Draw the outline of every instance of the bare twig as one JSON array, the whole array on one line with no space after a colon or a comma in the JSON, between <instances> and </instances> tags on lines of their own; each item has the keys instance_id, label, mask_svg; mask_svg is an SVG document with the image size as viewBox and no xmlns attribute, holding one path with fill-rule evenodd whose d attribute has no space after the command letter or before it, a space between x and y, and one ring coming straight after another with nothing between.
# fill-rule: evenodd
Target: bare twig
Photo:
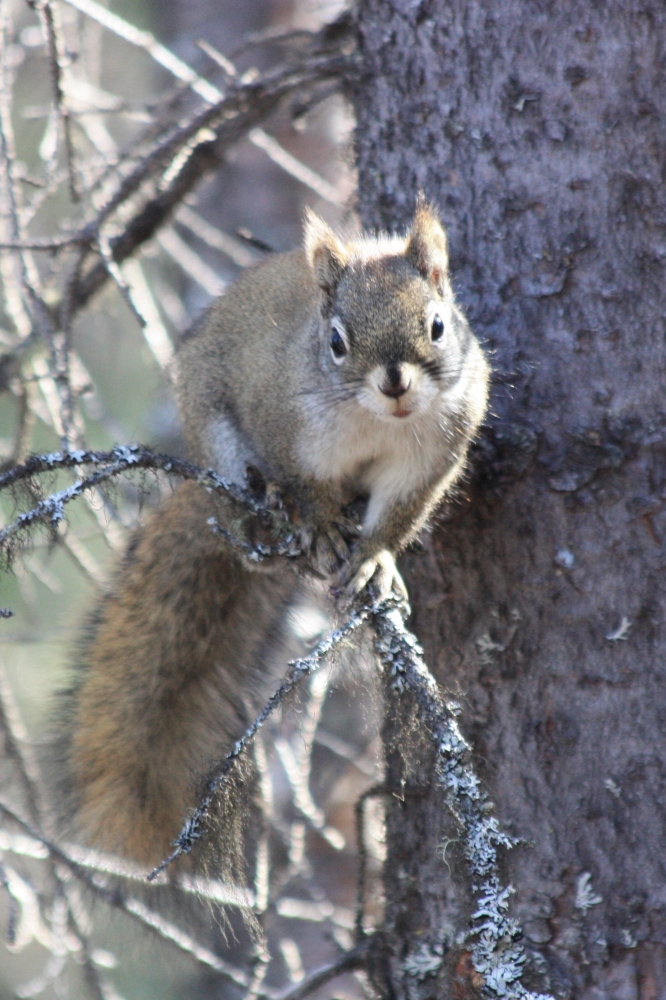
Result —
<instances>
[{"instance_id":1,"label":"bare twig","mask_svg":"<svg viewBox=\"0 0 666 1000\"><path fill-rule=\"evenodd\" d=\"M362 944L347 952L335 961L313 972L295 986L279 994L277 1000L303 1000L316 990L334 978L346 973L363 968L366 963L369 949L372 942L371 939L366 939Z\"/></svg>"},{"instance_id":2,"label":"bare twig","mask_svg":"<svg viewBox=\"0 0 666 1000\"><path fill-rule=\"evenodd\" d=\"M205 54L220 67L224 70L228 77L233 78L237 77L237 71L232 61L204 39L198 39L197 44Z\"/></svg>"},{"instance_id":3,"label":"bare twig","mask_svg":"<svg viewBox=\"0 0 666 1000\"><path fill-rule=\"evenodd\" d=\"M308 39L312 37L312 32L305 29L285 29L279 26L272 26L267 28L247 33L239 44L233 49L228 58L235 59L250 48L265 44L286 43L292 42L297 39ZM203 50L208 52L208 48Z\"/></svg>"},{"instance_id":4,"label":"bare twig","mask_svg":"<svg viewBox=\"0 0 666 1000\"><path fill-rule=\"evenodd\" d=\"M272 111L283 98L298 88L321 79L339 78L350 71L349 57L336 53L314 56L298 65L271 72L256 81L237 85L222 102L194 115L185 124L172 129L141 160L135 169L123 180L118 189L99 212L96 220L79 235L79 241L84 237L92 241L99 226L119 205L124 203L150 178L156 175L181 152L186 151L158 194L150 198L124 226L121 234L109 240L114 260L121 262L154 235L189 191L200 181L202 174L218 165L226 148L237 142ZM105 265L99 264L90 269L77 283L74 297L78 308L82 307L106 280L107 272Z\"/></svg>"},{"instance_id":5,"label":"bare twig","mask_svg":"<svg viewBox=\"0 0 666 1000\"><path fill-rule=\"evenodd\" d=\"M5 753L16 763L27 806L32 822L39 826L43 824L44 812L39 771L28 744L28 735L16 705L2 659L0 657L0 729L4 733Z\"/></svg>"},{"instance_id":6,"label":"bare twig","mask_svg":"<svg viewBox=\"0 0 666 1000\"><path fill-rule=\"evenodd\" d=\"M123 267L123 274L127 282L129 294L137 312L144 319L143 330L144 337L154 357L161 368L167 369L173 357L173 346L166 329L161 319L155 297L147 281L140 261L134 258L126 261Z\"/></svg>"},{"instance_id":7,"label":"bare twig","mask_svg":"<svg viewBox=\"0 0 666 1000\"><path fill-rule=\"evenodd\" d=\"M347 761L367 777L376 778L378 773L378 764L365 753L361 753L350 744L320 727L319 726L314 737L315 742L325 747L338 756Z\"/></svg>"},{"instance_id":8,"label":"bare twig","mask_svg":"<svg viewBox=\"0 0 666 1000\"><path fill-rule=\"evenodd\" d=\"M258 839L255 866L255 894L254 909L256 914L261 918L268 908L270 893L270 855L269 834L271 821L273 817L273 792L266 751L263 739L259 733L255 738L253 747L255 764L259 778L259 785L261 817L261 828Z\"/></svg>"},{"instance_id":9,"label":"bare twig","mask_svg":"<svg viewBox=\"0 0 666 1000\"><path fill-rule=\"evenodd\" d=\"M321 198L335 205L340 206L346 202L345 196L340 193L337 188L291 154L272 137L262 129L255 127L248 134L249 140L256 146L266 152L270 159L283 169L312 190Z\"/></svg>"},{"instance_id":10,"label":"bare twig","mask_svg":"<svg viewBox=\"0 0 666 1000\"><path fill-rule=\"evenodd\" d=\"M290 784L295 807L307 822L309 826L321 836L336 850L342 850L345 846L345 837L335 828L330 826L326 823L323 811L319 809L312 797L309 787L309 768L303 767L303 762L309 758L309 747L307 754L296 754L287 740L275 739L275 746Z\"/></svg>"},{"instance_id":11,"label":"bare twig","mask_svg":"<svg viewBox=\"0 0 666 1000\"><path fill-rule=\"evenodd\" d=\"M227 286L227 282L202 260L200 256L170 227L166 227L158 233L156 238L159 245L176 264L212 298L216 297L222 294Z\"/></svg>"},{"instance_id":12,"label":"bare twig","mask_svg":"<svg viewBox=\"0 0 666 1000\"><path fill-rule=\"evenodd\" d=\"M45 32L47 42L50 71L54 105L63 134L69 182L70 196L75 203L79 200L79 193L77 189L74 160L74 152L71 131L71 122L62 84L61 53L64 47L56 22L56 18L51 0L43 0L35 5L41 17Z\"/></svg>"},{"instance_id":13,"label":"bare twig","mask_svg":"<svg viewBox=\"0 0 666 1000\"><path fill-rule=\"evenodd\" d=\"M0 473L12 468L22 457L25 450L30 430L34 420L34 413L29 404L29 398L26 386L20 383L16 393L18 401L17 423L11 452L7 459L0 463ZM0 358L0 367L3 362Z\"/></svg>"},{"instance_id":14,"label":"bare twig","mask_svg":"<svg viewBox=\"0 0 666 1000\"><path fill-rule=\"evenodd\" d=\"M16 938L17 921L19 912L17 900L13 894L11 887L4 865L0 861L0 882L7 892L9 901L9 909L7 927L5 936L6 940L9 945L14 945Z\"/></svg>"},{"instance_id":15,"label":"bare twig","mask_svg":"<svg viewBox=\"0 0 666 1000\"><path fill-rule=\"evenodd\" d=\"M55 251L76 243L85 243L89 242L89 234L76 233L71 236L39 238L20 241L4 241L0 242L0 249L29 250L36 250Z\"/></svg>"},{"instance_id":16,"label":"bare twig","mask_svg":"<svg viewBox=\"0 0 666 1000\"><path fill-rule=\"evenodd\" d=\"M77 451L59 452L31 457L26 463L0 475L0 491L40 474L90 465L96 467L96 471L43 500L35 507L21 515L0 531L0 546L5 546L18 533L39 522L55 525L63 519L65 505L95 487L128 471L160 470L187 480L199 481L204 487L224 492L252 512L264 517L273 526L286 523L286 517L278 518L279 512L262 504L247 490L225 479L210 469L204 470L188 462L138 446L117 446L109 452ZM279 553L284 555L299 554L293 549ZM291 544L288 531L284 543Z\"/></svg>"},{"instance_id":17,"label":"bare twig","mask_svg":"<svg viewBox=\"0 0 666 1000\"><path fill-rule=\"evenodd\" d=\"M367 789L360 795L355 804L355 817L357 848L357 895L355 921L355 934L357 943L361 942L366 936L363 920L365 907L366 856L364 813L365 804L369 798L387 794L386 786L382 783L374 785Z\"/></svg>"},{"instance_id":18,"label":"bare twig","mask_svg":"<svg viewBox=\"0 0 666 1000\"><path fill-rule=\"evenodd\" d=\"M95 896L112 907L123 911L144 927L150 929L159 937L174 944L201 964L222 974L238 985L247 986L250 982L246 973L227 962L210 950L200 945L188 934L151 910L139 900L124 896L118 889L108 886L101 878L90 875L83 866L72 858L60 847L27 823L7 804L0 800L0 811L30 837L44 845L52 859L62 865ZM262 990L259 995L263 997L275 997L273 992Z\"/></svg>"},{"instance_id":19,"label":"bare twig","mask_svg":"<svg viewBox=\"0 0 666 1000\"><path fill-rule=\"evenodd\" d=\"M205 792L199 805L189 816L175 842L175 851L149 874L148 879L153 880L169 865L179 857L190 852L203 833L203 824L211 808L214 798L262 726L272 713L298 685L304 678L312 674L332 651L339 647L367 621L372 611L371 607L365 605L352 613L344 624L322 639L307 656L291 662L285 679L244 734L235 744L232 750L214 770L208 780Z\"/></svg>"},{"instance_id":20,"label":"bare twig","mask_svg":"<svg viewBox=\"0 0 666 1000\"><path fill-rule=\"evenodd\" d=\"M175 215L175 220L212 248L220 251L230 258L237 265L244 268L256 263L259 258L257 254L252 252L238 239L223 232L214 226L187 205L181 205Z\"/></svg>"}]
</instances>

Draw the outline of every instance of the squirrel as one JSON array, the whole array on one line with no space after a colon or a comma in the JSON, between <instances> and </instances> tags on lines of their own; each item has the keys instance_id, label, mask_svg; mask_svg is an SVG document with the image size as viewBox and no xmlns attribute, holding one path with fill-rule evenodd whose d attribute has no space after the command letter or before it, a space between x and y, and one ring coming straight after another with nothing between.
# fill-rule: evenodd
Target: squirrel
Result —
<instances>
[{"instance_id":1,"label":"squirrel","mask_svg":"<svg viewBox=\"0 0 666 1000\"><path fill-rule=\"evenodd\" d=\"M344 242L315 214L307 214L303 249L274 255L244 273L183 338L176 355L175 388L185 431L194 459L240 485L252 468L291 499L303 525L300 541L317 554L317 564L337 573L338 592L349 602L370 583L374 599L406 590L394 561L461 475L469 445L485 413L489 369L482 350L454 299L448 268L447 237L435 212L421 197L407 236L363 235ZM259 568L210 527L211 519L229 525L235 515L231 501L187 481L137 529L108 592L102 597L82 643L77 677L63 697L61 762L68 829L90 845L151 867L168 854L187 814L197 803L197 778L235 742L272 689L289 634L285 623L299 583L283 559L269 560ZM365 508L359 533L352 539L344 509L353 501Z\"/></svg>"}]
</instances>

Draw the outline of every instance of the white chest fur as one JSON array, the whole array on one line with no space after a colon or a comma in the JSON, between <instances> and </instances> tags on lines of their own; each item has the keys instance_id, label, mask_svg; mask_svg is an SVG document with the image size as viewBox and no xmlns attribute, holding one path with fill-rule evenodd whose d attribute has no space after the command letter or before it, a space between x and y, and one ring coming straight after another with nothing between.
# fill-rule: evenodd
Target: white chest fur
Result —
<instances>
[{"instance_id":1,"label":"white chest fur","mask_svg":"<svg viewBox=\"0 0 666 1000\"><path fill-rule=\"evenodd\" d=\"M363 530L366 534L372 531L388 507L409 497L445 474L450 463L450 447L446 416L442 413L442 399L434 401L427 410L405 419L388 419L377 416L353 400L342 406L321 409L313 403L306 407L306 427L298 443L298 458L304 469L317 479L337 483L346 499L367 492L369 499Z\"/></svg>"}]
</instances>

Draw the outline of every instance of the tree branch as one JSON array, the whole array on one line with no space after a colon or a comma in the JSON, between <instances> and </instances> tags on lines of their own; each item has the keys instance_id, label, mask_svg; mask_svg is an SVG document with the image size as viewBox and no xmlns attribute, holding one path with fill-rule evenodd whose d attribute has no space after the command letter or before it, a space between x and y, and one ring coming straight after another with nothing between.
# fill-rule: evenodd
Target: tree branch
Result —
<instances>
[{"instance_id":1,"label":"tree branch","mask_svg":"<svg viewBox=\"0 0 666 1000\"><path fill-rule=\"evenodd\" d=\"M394 602L389 602L374 611L375 648L379 656L389 685L399 693L409 691L417 706L422 727L430 736L436 750L435 774L444 794L444 801L460 825L468 871L468 881L478 907L472 916L471 936L476 939L472 952L473 967L482 976L486 995L514 1000L547 1000L544 996L530 993L520 982L526 957L520 941L522 934L519 924L507 914L512 887L501 885L497 848L511 848L519 842L500 829L497 819L490 815L491 806L476 774L469 746L461 734L453 712L441 698L437 685L421 656L422 651L415 636L405 628L404 607Z\"/></svg>"},{"instance_id":2,"label":"tree branch","mask_svg":"<svg viewBox=\"0 0 666 1000\"><path fill-rule=\"evenodd\" d=\"M275 1000L303 1000L330 980L345 973L363 968L366 964L368 952L372 943L372 939L368 938L360 945L342 955L335 961L316 970L295 986L279 994Z\"/></svg>"},{"instance_id":3,"label":"tree branch","mask_svg":"<svg viewBox=\"0 0 666 1000\"><path fill-rule=\"evenodd\" d=\"M110 887L100 877L89 874L82 865L68 855L66 851L23 820L12 807L0 800L0 812L16 824L30 837L44 845L52 860L62 865L95 896L110 906L127 914L142 926L149 929L159 937L174 944L201 964L222 974L238 985L246 986L250 983L246 973L232 965L208 949L200 945L188 934L148 908L140 900L124 896L119 889ZM260 996L278 1000L274 991L260 990Z\"/></svg>"},{"instance_id":4,"label":"tree branch","mask_svg":"<svg viewBox=\"0 0 666 1000\"><path fill-rule=\"evenodd\" d=\"M251 744L256 734L273 712L300 683L305 677L310 676L333 651L339 647L367 621L373 611L369 605L363 605L350 614L346 622L339 628L331 632L318 643L307 656L290 662L285 679L243 735L235 744L233 748L212 772L208 780L205 792L199 805L189 816L174 844L175 850L148 875L149 882L153 880L174 861L184 854L190 853L195 844L204 835L203 823L210 811L215 795L223 786L245 751Z\"/></svg>"},{"instance_id":5,"label":"tree branch","mask_svg":"<svg viewBox=\"0 0 666 1000\"><path fill-rule=\"evenodd\" d=\"M206 470L185 461L138 446L117 446L107 453L81 450L33 456L25 463L0 475L0 491L31 479L36 475L89 465L97 467L89 476L80 478L64 489L50 495L30 510L22 514L0 531L0 546L8 550L8 545L18 533L24 531L39 522L45 522L53 526L63 519L65 505L101 484L129 471L140 470L159 470L183 479L197 481L205 488L225 493L270 527L285 527L288 523L285 511L274 506L268 507L249 491L221 477L211 469ZM257 562L268 555L277 554L296 557L302 553L292 543L294 539L293 531L287 530L283 539L284 546L274 553L267 545L258 549ZM217 524L211 524L212 530L221 530ZM227 540L234 541L226 532Z\"/></svg>"}]
</instances>

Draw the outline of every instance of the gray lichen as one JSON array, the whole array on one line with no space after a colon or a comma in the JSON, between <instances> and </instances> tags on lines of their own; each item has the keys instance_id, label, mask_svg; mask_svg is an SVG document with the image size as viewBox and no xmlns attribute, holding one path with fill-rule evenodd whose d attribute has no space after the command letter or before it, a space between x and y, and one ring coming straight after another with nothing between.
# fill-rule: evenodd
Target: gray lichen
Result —
<instances>
[{"instance_id":1,"label":"gray lichen","mask_svg":"<svg viewBox=\"0 0 666 1000\"><path fill-rule=\"evenodd\" d=\"M483 989L488 997L501 997L507 1000L550 1000L546 996L529 992L521 982L526 956L520 941L522 933L518 922L508 915L509 899L514 889L501 884L498 867L498 848L512 848L517 842L501 829L496 818L489 814L491 806L475 772L469 746L460 732L454 713L441 699L435 681L422 658L422 651L415 637L406 630L402 609L395 605L377 610L374 618L377 636L375 646L394 689L400 693L408 689L416 700L424 728L432 734L437 746L436 773L444 794L445 803L459 823L471 887L476 903L468 936L472 943L472 961L475 969L483 978Z\"/></svg>"}]
</instances>

